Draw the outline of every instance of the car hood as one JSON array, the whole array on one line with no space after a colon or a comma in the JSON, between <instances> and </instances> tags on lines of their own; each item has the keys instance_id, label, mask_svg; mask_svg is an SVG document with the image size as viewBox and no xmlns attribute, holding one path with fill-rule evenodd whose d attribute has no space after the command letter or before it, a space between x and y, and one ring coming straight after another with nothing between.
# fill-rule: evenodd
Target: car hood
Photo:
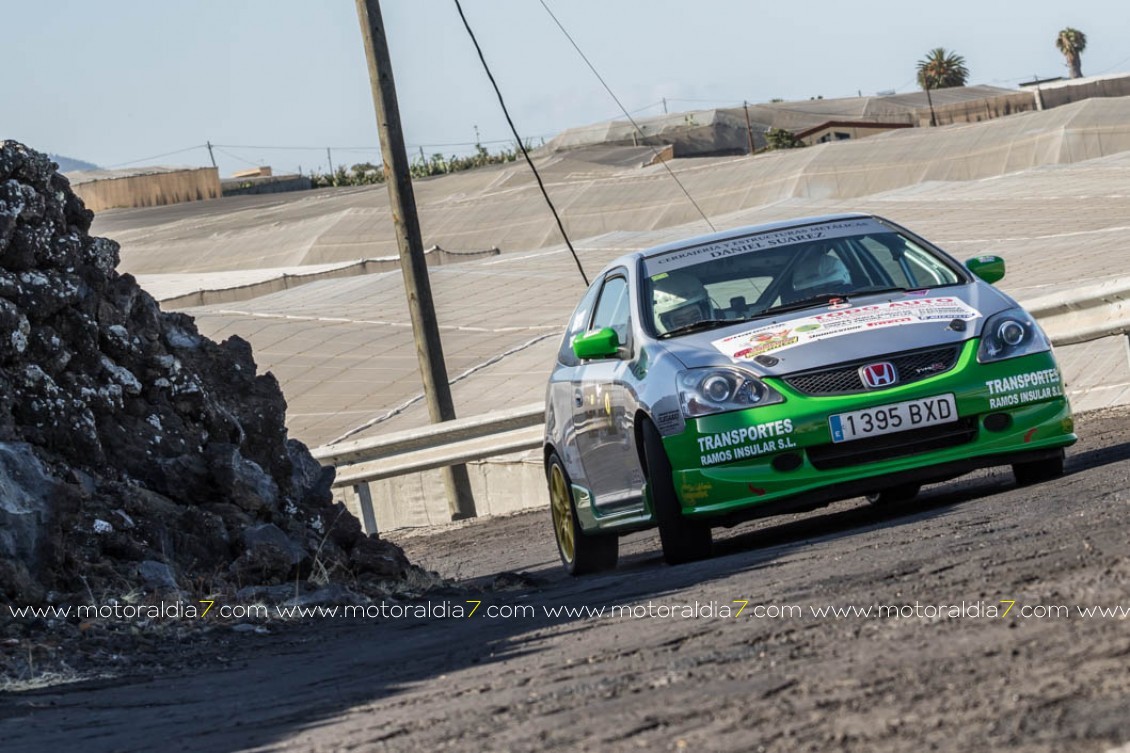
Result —
<instances>
[{"instance_id":1,"label":"car hood","mask_svg":"<svg viewBox=\"0 0 1130 753\"><path fill-rule=\"evenodd\" d=\"M1017 305L1011 298L987 284L978 282L923 291L888 293L853 298L848 302L810 308L662 341L663 347L689 368L739 364L762 376L779 376L865 358L961 342L980 336L986 318Z\"/></svg>"}]
</instances>

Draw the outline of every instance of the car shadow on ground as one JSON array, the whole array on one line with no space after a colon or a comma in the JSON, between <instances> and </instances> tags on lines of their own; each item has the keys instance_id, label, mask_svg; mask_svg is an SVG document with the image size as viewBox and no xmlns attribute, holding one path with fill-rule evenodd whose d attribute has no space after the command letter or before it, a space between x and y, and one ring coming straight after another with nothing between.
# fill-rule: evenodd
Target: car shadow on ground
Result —
<instances>
[{"instance_id":1,"label":"car shadow on ground","mask_svg":"<svg viewBox=\"0 0 1130 753\"><path fill-rule=\"evenodd\" d=\"M85 752L149 749L173 728L186 748L230 751L279 745L305 730L329 724L342 714L364 708L371 742L405 734L403 712L381 719L381 704L421 682L547 650L546 632L584 632L604 618L596 614L603 607L659 600L697 585L764 568L818 540L856 536L870 531L914 525L958 506L1012 488L1011 477L997 475L936 486L910 504L878 509L861 500L843 509L808 513L719 538L714 559L675 567L664 566L657 550L630 553L614 572L581 578L566 577L559 568L544 567L524 574L534 586L483 593L455 591L433 596L429 602L467 607L468 599L482 600L482 606L521 606L530 610L523 618L460 617L345 619L282 628L260 639L244 634L230 641L218 640L215 655L202 658L201 668L153 678L133 678L0 696L0 733L6 751L63 749L80 741Z\"/></svg>"},{"instance_id":2,"label":"car shadow on ground","mask_svg":"<svg viewBox=\"0 0 1130 753\"><path fill-rule=\"evenodd\" d=\"M1065 466L1068 473L1076 473L1130 459L1130 442L1128 442L1075 453L1068 451Z\"/></svg>"},{"instance_id":3,"label":"car shadow on ground","mask_svg":"<svg viewBox=\"0 0 1130 753\"><path fill-rule=\"evenodd\" d=\"M916 498L908 502L883 506L872 505L862 498L841 501L815 511L762 519L737 525L732 529L715 529L715 540L711 562L718 578L734 574L721 558L736 558L735 565L739 570L746 567L745 559L753 558L763 564L809 545L818 540L831 540L859 535L878 530L918 524L926 520L945 514L958 505L985 498L1016 487L1006 470L952 481L928 487ZM654 553L633 555L622 559L620 569L654 566L662 562L657 535Z\"/></svg>"}]
</instances>

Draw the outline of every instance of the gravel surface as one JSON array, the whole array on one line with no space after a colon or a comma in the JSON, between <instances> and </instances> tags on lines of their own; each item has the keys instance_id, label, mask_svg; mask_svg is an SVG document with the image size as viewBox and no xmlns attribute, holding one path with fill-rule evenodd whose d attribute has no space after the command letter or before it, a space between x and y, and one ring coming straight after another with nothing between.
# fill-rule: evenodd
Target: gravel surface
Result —
<instances>
[{"instance_id":1,"label":"gravel surface","mask_svg":"<svg viewBox=\"0 0 1130 753\"><path fill-rule=\"evenodd\" d=\"M1130 608L1130 410L1112 410L1082 416L1065 478L1036 487L1016 488L1006 469L927 488L917 501L886 511L853 499L813 513L762 521L718 533L715 559L676 568L662 564L654 534L636 534L623 541L621 566L613 573L572 580L558 566L546 510L394 537L414 562L461 581L461 589L433 592L429 602L397 602L399 608L431 608L433 616L315 617L293 626L267 622L267 633L218 631L174 671L9 693L0 698L0 734L4 750L169 750L537 750L886 751L933 750L1106 751L1130 742L1130 623L1126 616L1082 616L1077 610L1093 606ZM873 609L872 616L816 614L825 607ZM482 601L473 617L435 616L439 608L468 610ZM879 604L899 607L908 617L878 617ZM562 607L599 614L551 614Z\"/></svg>"}]
</instances>

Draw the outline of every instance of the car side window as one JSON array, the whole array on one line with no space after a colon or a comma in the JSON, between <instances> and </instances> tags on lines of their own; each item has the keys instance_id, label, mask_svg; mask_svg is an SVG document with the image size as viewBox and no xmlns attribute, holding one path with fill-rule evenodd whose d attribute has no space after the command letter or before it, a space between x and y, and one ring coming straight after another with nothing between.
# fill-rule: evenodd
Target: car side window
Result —
<instances>
[{"instance_id":1,"label":"car side window","mask_svg":"<svg viewBox=\"0 0 1130 753\"><path fill-rule=\"evenodd\" d=\"M911 289L952 284L958 282L959 278L947 267L923 249L906 240L894 249L872 238L866 237L859 240L890 277L894 284Z\"/></svg>"},{"instance_id":2,"label":"car side window","mask_svg":"<svg viewBox=\"0 0 1130 753\"><path fill-rule=\"evenodd\" d=\"M622 345L628 344L630 337L630 298L627 280L621 276L607 278L600 295L590 330L596 330L609 327L615 330Z\"/></svg>"}]
</instances>

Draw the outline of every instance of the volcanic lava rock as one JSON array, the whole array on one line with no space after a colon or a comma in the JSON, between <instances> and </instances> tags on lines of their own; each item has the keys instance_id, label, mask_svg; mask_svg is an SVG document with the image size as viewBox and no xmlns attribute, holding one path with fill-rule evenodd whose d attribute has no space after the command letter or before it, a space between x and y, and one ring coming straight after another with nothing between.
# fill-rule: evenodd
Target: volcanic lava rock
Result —
<instances>
[{"instance_id":1,"label":"volcanic lava rock","mask_svg":"<svg viewBox=\"0 0 1130 753\"><path fill-rule=\"evenodd\" d=\"M322 468L301 443L287 439L284 398L273 374L258 374L249 343L235 336L218 344L200 335L190 316L164 312L129 274L117 274L118 244L88 235L92 217L47 157L10 140L0 146L0 600L27 602L42 598L46 591L95 593L138 585L192 584L202 589L275 583L303 576L316 561L322 573L379 578L399 577L410 565L395 545L362 534L359 524L331 499L332 469Z\"/></svg>"}]
</instances>

